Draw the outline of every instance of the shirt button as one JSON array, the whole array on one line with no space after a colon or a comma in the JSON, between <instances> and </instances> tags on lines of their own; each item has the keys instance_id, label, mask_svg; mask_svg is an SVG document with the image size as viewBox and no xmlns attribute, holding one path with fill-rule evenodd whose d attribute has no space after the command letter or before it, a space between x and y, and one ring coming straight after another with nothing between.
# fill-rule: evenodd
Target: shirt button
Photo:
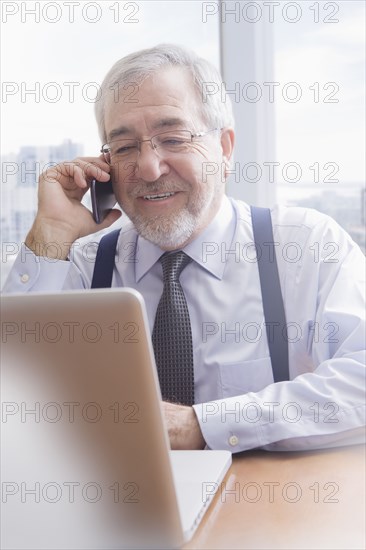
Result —
<instances>
[{"instance_id":1,"label":"shirt button","mask_svg":"<svg viewBox=\"0 0 366 550\"><path fill-rule=\"evenodd\" d=\"M28 282L30 277L29 276L29 275L25 273L26 274L22 274L20 278L20 279L22 283L26 283Z\"/></svg>"},{"instance_id":2,"label":"shirt button","mask_svg":"<svg viewBox=\"0 0 366 550\"><path fill-rule=\"evenodd\" d=\"M233 435L229 438L229 444L232 446L236 446L238 444L239 440L237 436Z\"/></svg>"}]
</instances>

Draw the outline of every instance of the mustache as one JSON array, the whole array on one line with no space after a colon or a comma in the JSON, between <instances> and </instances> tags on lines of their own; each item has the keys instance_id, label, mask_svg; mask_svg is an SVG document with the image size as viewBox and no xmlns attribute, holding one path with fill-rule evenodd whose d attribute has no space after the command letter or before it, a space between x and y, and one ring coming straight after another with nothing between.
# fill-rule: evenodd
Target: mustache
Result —
<instances>
[{"instance_id":1,"label":"mustache","mask_svg":"<svg viewBox=\"0 0 366 550\"><path fill-rule=\"evenodd\" d=\"M148 184L144 183L135 184L132 189L128 193L130 197L135 198L146 195L159 194L183 191L187 191L187 186L180 183L166 181L162 180L160 180Z\"/></svg>"}]
</instances>

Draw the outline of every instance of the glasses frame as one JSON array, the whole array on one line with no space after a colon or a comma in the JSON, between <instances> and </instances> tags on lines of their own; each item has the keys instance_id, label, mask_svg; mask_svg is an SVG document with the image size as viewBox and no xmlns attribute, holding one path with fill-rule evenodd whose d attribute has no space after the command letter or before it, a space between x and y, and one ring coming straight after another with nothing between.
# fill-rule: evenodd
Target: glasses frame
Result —
<instances>
[{"instance_id":1,"label":"glasses frame","mask_svg":"<svg viewBox=\"0 0 366 550\"><path fill-rule=\"evenodd\" d=\"M131 138L113 140L108 143L102 144L100 151L102 153L107 164L111 165L111 163L106 160L106 156L109 152L109 147L111 143L118 141L133 141L137 143L138 151L138 156L141 151L141 144L145 142L150 142L151 148L156 152L158 147L153 143L154 138L167 134L174 132L174 130L168 130L170 131L162 132L156 134L149 138L142 140ZM191 137L190 143L193 143L195 137L196 138L204 137L204 136L215 131L222 131L223 128L216 128L195 133L189 130L177 130L182 131L189 133Z\"/></svg>"}]
</instances>

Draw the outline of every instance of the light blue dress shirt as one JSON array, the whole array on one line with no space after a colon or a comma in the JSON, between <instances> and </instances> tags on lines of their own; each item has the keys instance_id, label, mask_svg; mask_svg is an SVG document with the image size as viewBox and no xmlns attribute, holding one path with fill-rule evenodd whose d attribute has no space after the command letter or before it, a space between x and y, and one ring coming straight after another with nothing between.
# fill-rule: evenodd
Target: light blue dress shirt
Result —
<instances>
[{"instance_id":1,"label":"light blue dress shirt","mask_svg":"<svg viewBox=\"0 0 366 550\"><path fill-rule=\"evenodd\" d=\"M329 447L362 441L365 422L365 344L364 256L352 239L330 218L313 210L300 208L275 207L272 211L277 260L288 328L290 381L274 384L265 328L258 270L252 232L250 209L246 203L225 197L216 216L207 228L183 250L194 260L182 272L180 279L187 300L191 321L194 353L196 414L208 447L214 449L227 449L233 452L259 447L272 450L293 450ZM103 232L76 242L70 254L70 261L58 261L36 257L24 245L4 286L4 292L55 291L90 288L98 242ZM163 286L161 264L157 261L163 252L159 247L138 236L132 224L125 224L119 238L117 259L112 282L112 287L125 286L135 288L144 296L151 331Z\"/></svg>"}]
</instances>

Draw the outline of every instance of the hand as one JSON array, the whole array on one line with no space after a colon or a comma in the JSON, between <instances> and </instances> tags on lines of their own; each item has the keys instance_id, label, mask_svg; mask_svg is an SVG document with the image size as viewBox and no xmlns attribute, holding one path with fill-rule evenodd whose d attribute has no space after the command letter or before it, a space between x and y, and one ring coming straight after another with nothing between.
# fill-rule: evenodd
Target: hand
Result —
<instances>
[{"instance_id":1,"label":"hand","mask_svg":"<svg viewBox=\"0 0 366 550\"><path fill-rule=\"evenodd\" d=\"M192 407L174 404L167 402L162 402L163 411L165 418L170 441L171 449L176 450L199 450L204 448L206 444L204 439L194 410Z\"/></svg>"},{"instance_id":2,"label":"hand","mask_svg":"<svg viewBox=\"0 0 366 550\"><path fill-rule=\"evenodd\" d=\"M107 228L119 218L121 214L119 210L112 210L101 224L95 224L91 212L80 202L87 191L93 178L106 183L110 178L110 167L101 156L78 158L71 162L64 162L48 169L42 173L39 180L38 197L38 212L32 227L24 243L38 256L46 256L59 259L66 259L71 245L76 239L94 232Z\"/></svg>"}]
</instances>

